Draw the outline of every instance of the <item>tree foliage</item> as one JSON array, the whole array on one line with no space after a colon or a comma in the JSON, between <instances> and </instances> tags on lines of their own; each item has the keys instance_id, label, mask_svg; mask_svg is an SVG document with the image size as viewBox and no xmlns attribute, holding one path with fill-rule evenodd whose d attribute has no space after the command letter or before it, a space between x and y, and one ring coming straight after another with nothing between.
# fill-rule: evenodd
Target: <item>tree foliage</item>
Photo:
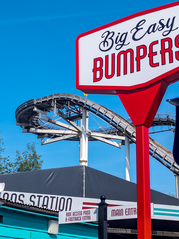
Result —
<instances>
[{"instance_id":1,"label":"tree foliage","mask_svg":"<svg viewBox=\"0 0 179 239\"><path fill-rule=\"evenodd\" d=\"M26 146L26 150L23 152L21 154L19 150L16 150L16 157L14 161L13 162L11 161L9 156L5 157L3 156L5 148L3 148L4 143L2 138L0 138L0 174L3 174L15 172L22 172L40 170L42 167L43 159L42 161L41 157L42 156L37 154L35 142L31 143L28 143Z\"/></svg>"},{"instance_id":2,"label":"tree foliage","mask_svg":"<svg viewBox=\"0 0 179 239\"><path fill-rule=\"evenodd\" d=\"M31 145L29 142L26 146L27 148L28 149L23 152L21 154L19 150L16 150L15 168L16 173L17 172L21 172L30 171L40 170L42 167L43 160L41 160L41 155L38 155L36 149L34 141Z\"/></svg>"},{"instance_id":3,"label":"tree foliage","mask_svg":"<svg viewBox=\"0 0 179 239\"><path fill-rule=\"evenodd\" d=\"M4 143L2 138L0 138L0 174L2 174L11 173L14 169L14 165L11 161L10 163L10 159L9 155L8 157L3 157L2 154L4 152L5 148L3 148Z\"/></svg>"}]
</instances>

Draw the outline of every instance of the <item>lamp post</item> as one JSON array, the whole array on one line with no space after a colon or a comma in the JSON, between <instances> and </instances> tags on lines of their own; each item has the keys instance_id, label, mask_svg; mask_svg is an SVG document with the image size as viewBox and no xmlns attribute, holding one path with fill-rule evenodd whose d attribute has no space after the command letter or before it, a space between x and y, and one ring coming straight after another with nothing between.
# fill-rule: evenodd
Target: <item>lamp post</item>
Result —
<instances>
[{"instance_id":1,"label":"lamp post","mask_svg":"<svg viewBox=\"0 0 179 239\"><path fill-rule=\"evenodd\" d=\"M98 213L98 238L101 239L107 239L107 208L108 204L105 202L106 198L103 194L100 198L101 200L101 201L98 205L99 210Z\"/></svg>"}]
</instances>

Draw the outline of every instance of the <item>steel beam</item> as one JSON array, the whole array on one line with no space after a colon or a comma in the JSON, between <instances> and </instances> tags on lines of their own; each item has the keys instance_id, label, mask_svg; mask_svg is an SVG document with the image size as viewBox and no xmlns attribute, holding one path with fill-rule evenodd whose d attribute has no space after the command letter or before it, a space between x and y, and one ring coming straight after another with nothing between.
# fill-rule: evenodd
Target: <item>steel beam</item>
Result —
<instances>
[{"instance_id":1,"label":"steel beam","mask_svg":"<svg viewBox=\"0 0 179 239\"><path fill-rule=\"evenodd\" d=\"M105 134L96 132L91 132L88 134L92 137L99 137L111 139L123 140L124 142L125 138L124 136L113 135L107 134L103 133Z\"/></svg>"},{"instance_id":2,"label":"steel beam","mask_svg":"<svg viewBox=\"0 0 179 239\"><path fill-rule=\"evenodd\" d=\"M118 148L121 148L121 144L116 143L118 142L113 141L113 142L104 138L100 137L94 136L91 135L91 137L95 139L108 144L114 146Z\"/></svg>"},{"instance_id":3,"label":"steel beam","mask_svg":"<svg viewBox=\"0 0 179 239\"><path fill-rule=\"evenodd\" d=\"M28 133L41 134L45 134L60 135L72 135L72 134L76 135L77 133L77 132L70 130L65 130L67 129L62 130L48 129L41 129L31 128L29 129L23 129L22 131L23 133L27 133L30 132Z\"/></svg>"},{"instance_id":4,"label":"steel beam","mask_svg":"<svg viewBox=\"0 0 179 239\"><path fill-rule=\"evenodd\" d=\"M60 140L65 140L70 138L74 138L74 134L70 135L68 135L60 137L52 138L54 139L48 139L44 141L42 139L41 143L42 145L49 144L55 142L62 141ZM76 137L78 137L78 134L76 134Z\"/></svg>"},{"instance_id":5,"label":"steel beam","mask_svg":"<svg viewBox=\"0 0 179 239\"><path fill-rule=\"evenodd\" d=\"M125 179L128 181L130 181L130 157L129 142L129 138L127 137L125 137Z\"/></svg>"},{"instance_id":6,"label":"steel beam","mask_svg":"<svg viewBox=\"0 0 179 239\"><path fill-rule=\"evenodd\" d=\"M60 122L56 120L54 120L49 117L41 115L39 115L39 119L43 120L47 122L51 123L64 128L77 132L78 130L75 128L71 126L64 123Z\"/></svg>"}]
</instances>

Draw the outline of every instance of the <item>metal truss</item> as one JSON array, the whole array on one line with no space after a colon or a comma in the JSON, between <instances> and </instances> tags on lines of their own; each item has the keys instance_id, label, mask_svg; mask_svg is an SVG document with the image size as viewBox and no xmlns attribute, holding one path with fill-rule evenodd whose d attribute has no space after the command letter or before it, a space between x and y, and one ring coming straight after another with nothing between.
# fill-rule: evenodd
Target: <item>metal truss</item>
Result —
<instances>
[{"instance_id":1,"label":"metal truss","mask_svg":"<svg viewBox=\"0 0 179 239\"><path fill-rule=\"evenodd\" d=\"M71 94L65 93L60 93L28 101L19 106L16 111L15 114L17 125L21 126L24 132L36 134L41 140L42 144L46 144L62 140L72 140L79 141L82 133L82 127L80 127L78 122L82 119L83 110L84 110L97 116L101 119L108 123L109 127L105 129L98 128L97 130L93 130L87 129L86 133L88 137L88 140L99 140L114 146L120 148L121 144L125 144L125 138L128 138L130 143L136 143L136 130L134 125L109 109L86 98ZM173 158L173 154L160 144L151 138L149 138L149 154L177 175L179 175L179 165L177 165ZM164 125L174 126L175 122L175 118L168 116L157 115L153 122L153 126ZM117 143L116 140L119 140L121 143Z\"/></svg>"}]
</instances>

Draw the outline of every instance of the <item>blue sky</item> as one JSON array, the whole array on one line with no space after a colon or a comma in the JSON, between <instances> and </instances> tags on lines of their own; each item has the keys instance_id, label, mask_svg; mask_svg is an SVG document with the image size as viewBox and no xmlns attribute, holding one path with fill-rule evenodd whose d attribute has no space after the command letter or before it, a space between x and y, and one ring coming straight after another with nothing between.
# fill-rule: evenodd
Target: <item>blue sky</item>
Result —
<instances>
[{"instance_id":1,"label":"blue sky","mask_svg":"<svg viewBox=\"0 0 179 239\"><path fill-rule=\"evenodd\" d=\"M37 142L37 150L44 160L43 169L50 168L72 166L79 165L79 146L78 142L62 142L41 146L40 142L35 135L29 134L23 134L20 127L16 126L15 111L18 106L28 100L45 96L57 93L70 93L83 96L83 93L76 89L75 82L75 41L78 35L82 33L140 11L173 2L164 0L141 1L97 0L83 1L79 0L75 1L71 0L66 1L56 0L51 1L41 0L35 1L11 0L0 1L0 77L1 81L0 102L0 128L3 132L0 136L4 141L6 150L4 155L8 155L14 160L16 153L16 149L24 152L26 143L31 142ZM118 149L102 143L89 142L89 166L125 179L124 164L125 153L124 148ZM151 157L151 188L166 193L175 194L175 182L173 174L161 164ZM126 119L128 116L118 96L100 95L89 95L87 98L111 109ZM167 91L159 108L159 112L175 112L175 108L167 103L166 99L178 96L179 82L168 87ZM172 151L173 137L173 132L150 135L168 149ZM131 181L136 183L135 145L131 145Z\"/></svg>"}]
</instances>

